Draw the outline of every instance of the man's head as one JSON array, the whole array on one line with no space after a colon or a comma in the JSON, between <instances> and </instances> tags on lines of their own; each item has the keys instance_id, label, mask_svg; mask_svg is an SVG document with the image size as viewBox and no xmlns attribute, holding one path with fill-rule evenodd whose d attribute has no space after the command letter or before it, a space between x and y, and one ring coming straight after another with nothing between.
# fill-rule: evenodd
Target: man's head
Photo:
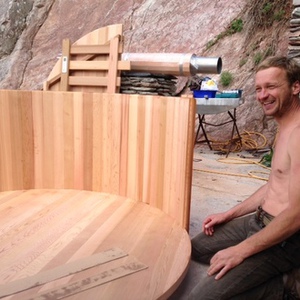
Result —
<instances>
[{"instance_id":1,"label":"man's head","mask_svg":"<svg viewBox=\"0 0 300 300\"><path fill-rule=\"evenodd\" d=\"M279 118L291 110L300 108L299 96L300 88L300 66L292 59L284 57L269 57L259 65L256 71L255 83L256 85L256 97L262 106L266 115L274 116L275 118Z\"/></svg>"},{"instance_id":2,"label":"man's head","mask_svg":"<svg viewBox=\"0 0 300 300\"><path fill-rule=\"evenodd\" d=\"M285 71L289 85L292 86L296 81L300 81L300 66L295 60L295 59L284 57L286 56L273 56L267 58L261 63L259 65L256 70L256 73L262 70L267 69L273 67L279 68Z\"/></svg>"}]
</instances>

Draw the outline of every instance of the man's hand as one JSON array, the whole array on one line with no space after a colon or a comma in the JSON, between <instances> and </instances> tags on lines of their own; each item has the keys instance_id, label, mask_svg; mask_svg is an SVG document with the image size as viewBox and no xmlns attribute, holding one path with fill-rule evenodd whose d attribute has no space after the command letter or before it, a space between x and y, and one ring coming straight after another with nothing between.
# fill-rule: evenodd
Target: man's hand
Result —
<instances>
[{"instance_id":1,"label":"man's hand","mask_svg":"<svg viewBox=\"0 0 300 300\"><path fill-rule=\"evenodd\" d=\"M223 223L227 221L225 213L217 213L219 214L214 214L207 217L204 221L202 225L202 229L205 234L211 236L213 235L214 231L214 227L215 225Z\"/></svg>"},{"instance_id":2,"label":"man's hand","mask_svg":"<svg viewBox=\"0 0 300 300\"><path fill-rule=\"evenodd\" d=\"M236 246L233 246L218 252L213 256L210 262L210 266L207 272L209 276L211 276L217 273L215 277L216 281L222 277L231 269L242 263L244 259L240 252L237 248Z\"/></svg>"}]
</instances>

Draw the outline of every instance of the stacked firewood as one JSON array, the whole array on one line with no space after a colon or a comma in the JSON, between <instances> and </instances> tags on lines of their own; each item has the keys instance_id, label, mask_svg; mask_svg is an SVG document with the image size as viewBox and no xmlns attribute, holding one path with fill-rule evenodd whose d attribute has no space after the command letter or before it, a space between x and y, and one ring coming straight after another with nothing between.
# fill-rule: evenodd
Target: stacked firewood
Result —
<instances>
[{"instance_id":1,"label":"stacked firewood","mask_svg":"<svg viewBox=\"0 0 300 300\"><path fill-rule=\"evenodd\" d=\"M136 94L151 95L172 96L176 93L176 88L177 78L171 75L157 74L146 73L128 72L122 72L120 92L124 94Z\"/></svg>"},{"instance_id":2,"label":"stacked firewood","mask_svg":"<svg viewBox=\"0 0 300 300\"><path fill-rule=\"evenodd\" d=\"M288 49L288 57L293 57L300 62L300 0L293 0L293 3L294 9L291 16L290 25L289 48Z\"/></svg>"}]
</instances>

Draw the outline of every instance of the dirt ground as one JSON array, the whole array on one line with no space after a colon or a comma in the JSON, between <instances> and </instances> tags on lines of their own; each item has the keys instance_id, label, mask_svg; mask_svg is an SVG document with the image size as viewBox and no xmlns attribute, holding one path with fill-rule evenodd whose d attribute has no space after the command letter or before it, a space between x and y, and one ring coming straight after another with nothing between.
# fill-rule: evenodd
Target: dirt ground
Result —
<instances>
[{"instance_id":1,"label":"dirt ground","mask_svg":"<svg viewBox=\"0 0 300 300\"><path fill-rule=\"evenodd\" d=\"M205 217L209 214L226 210L242 201L254 192L267 181L263 180L268 178L269 170L263 167L259 162L264 154L246 152L230 153L227 158L226 155L210 150L206 147L200 147L195 147L194 154L192 192L190 224L190 233L191 238L197 234L201 229L201 225ZM186 299L189 292L206 273L206 266L192 261L186 276L182 283L169 300L182 300Z\"/></svg>"}]
</instances>

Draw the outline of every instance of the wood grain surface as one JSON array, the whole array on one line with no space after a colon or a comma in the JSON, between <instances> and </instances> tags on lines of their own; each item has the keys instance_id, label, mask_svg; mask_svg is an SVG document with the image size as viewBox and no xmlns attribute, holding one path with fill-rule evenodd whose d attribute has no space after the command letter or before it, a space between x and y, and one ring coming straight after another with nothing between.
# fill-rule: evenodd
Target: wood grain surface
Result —
<instances>
[{"instance_id":1,"label":"wood grain surface","mask_svg":"<svg viewBox=\"0 0 300 300\"><path fill-rule=\"evenodd\" d=\"M166 97L133 95L67 92L17 91L1 90L0 98L0 191L49 188L54 189L74 189L96 191L119 195L157 207L176 219L180 225L188 230L190 205L195 121L195 99L191 98Z\"/></svg>"},{"instance_id":2,"label":"wood grain surface","mask_svg":"<svg viewBox=\"0 0 300 300\"><path fill-rule=\"evenodd\" d=\"M114 247L122 249L127 255L82 271L21 292L2 299L29 299L41 295L79 281L81 286L85 286L88 279L99 274L108 274L109 270L116 269L137 260L148 267L139 271L117 279L71 295L66 299L131 299L166 299L176 288L184 276L188 266L190 255L190 241L187 232L172 218L160 210L149 205L116 195L87 191L60 189L36 189L32 190L7 191L0 193L0 286L18 280L23 280L40 273L41 277L46 272L56 272L58 279L61 272L57 267L64 265L68 268L68 263L75 262Z\"/></svg>"}]
</instances>

